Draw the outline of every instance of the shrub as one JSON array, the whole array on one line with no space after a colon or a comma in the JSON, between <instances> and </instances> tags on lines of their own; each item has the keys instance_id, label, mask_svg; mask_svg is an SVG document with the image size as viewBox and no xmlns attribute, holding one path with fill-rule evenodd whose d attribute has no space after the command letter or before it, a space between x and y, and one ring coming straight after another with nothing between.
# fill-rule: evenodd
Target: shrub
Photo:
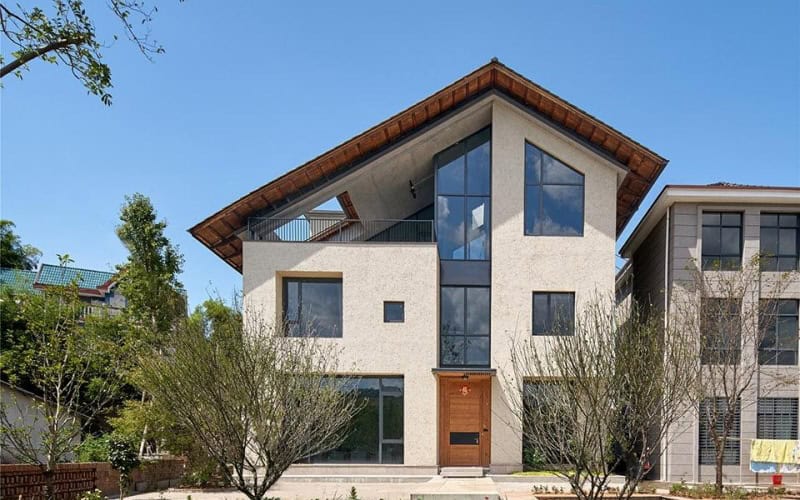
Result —
<instances>
[{"instance_id":1,"label":"shrub","mask_svg":"<svg viewBox=\"0 0 800 500\"><path fill-rule=\"evenodd\" d=\"M76 460L79 462L104 462L108 461L109 449L109 438L106 434L102 436L89 436L83 440L76 450Z\"/></svg>"},{"instance_id":2,"label":"shrub","mask_svg":"<svg viewBox=\"0 0 800 500\"><path fill-rule=\"evenodd\" d=\"M85 492L79 496L79 500L107 500L107 498L100 489L93 489L95 490Z\"/></svg>"}]
</instances>

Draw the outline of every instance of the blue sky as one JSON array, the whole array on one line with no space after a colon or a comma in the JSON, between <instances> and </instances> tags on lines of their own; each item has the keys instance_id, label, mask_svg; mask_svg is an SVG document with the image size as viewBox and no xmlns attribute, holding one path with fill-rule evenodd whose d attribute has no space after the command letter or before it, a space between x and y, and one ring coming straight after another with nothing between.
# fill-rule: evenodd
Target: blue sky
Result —
<instances>
[{"instance_id":1,"label":"blue sky","mask_svg":"<svg viewBox=\"0 0 800 500\"><path fill-rule=\"evenodd\" d=\"M151 28L167 52L150 63L122 40L112 45L105 56L112 68L114 104L109 109L84 91L65 68L34 62L23 80L6 79L2 91L0 212L16 223L21 238L45 251L43 262L56 263L55 253L70 253L78 266L106 270L125 260L126 253L113 232L124 195L138 191L150 196L186 258L183 280L193 305L216 293L226 297L241 286L241 276L185 232L189 227L249 191L403 109L496 57L507 65L670 159L670 164L641 208L646 208L665 183L706 183L719 181L800 186L800 3L793 1L751 2L463 2L256 2L189 2L163 1ZM86 2L104 39L119 31L100 0Z\"/></svg>"}]
</instances>

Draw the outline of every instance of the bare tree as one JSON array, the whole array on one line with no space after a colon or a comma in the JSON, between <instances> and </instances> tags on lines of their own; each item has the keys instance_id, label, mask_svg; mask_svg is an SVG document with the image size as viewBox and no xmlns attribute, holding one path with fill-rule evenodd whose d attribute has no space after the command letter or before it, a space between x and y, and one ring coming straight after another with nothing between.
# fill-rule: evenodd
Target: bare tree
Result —
<instances>
[{"instance_id":1,"label":"bare tree","mask_svg":"<svg viewBox=\"0 0 800 500\"><path fill-rule=\"evenodd\" d=\"M695 262L690 263L686 280L675 283L671 300L672 315L671 320L676 327L691 333L696 340L699 354L693 366L695 374L692 390L697 401L701 428L701 439L708 439L713 445L713 463L715 467L715 491L721 495L723 488L723 466L729 457L739 460L739 416L742 410L779 387L792 382L773 370L764 370L764 366L779 364L783 355L775 337L775 316L781 304L780 297L790 283L798 280L798 272L772 273L761 273L761 257L757 256L737 268L730 266L723 268L713 264L704 269ZM792 341L796 347L797 339L795 330Z\"/></svg>"},{"instance_id":2,"label":"bare tree","mask_svg":"<svg viewBox=\"0 0 800 500\"><path fill-rule=\"evenodd\" d=\"M249 498L260 500L290 465L302 459L335 448L345 437L345 430L361 404L348 390L350 383L347 379L332 377L337 371L338 352L331 344L311 338L290 338L256 313L217 322L211 335L205 335L204 326L190 320L174 334L172 346L163 356L151 356L140 360L144 388L185 427L219 466L226 479Z\"/></svg>"},{"instance_id":3,"label":"bare tree","mask_svg":"<svg viewBox=\"0 0 800 500\"><path fill-rule=\"evenodd\" d=\"M65 287L51 287L37 295L18 296L20 320L25 324L25 342L16 346L11 356L3 360L2 373L13 379L16 372L24 375L25 383L30 390L30 397L21 398L16 396L21 391L10 391L12 395L0 405L0 436L3 446L19 461L42 466L46 483L46 498L55 498L53 481L57 464L68 459L80 443L80 436L113 401L124 382L131 351L123 335L124 329L118 319L110 316L84 316L85 306L79 299L77 285Z\"/></svg>"},{"instance_id":4,"label":"bare tree","mask_svg":"<svg viewBox=\"0 0 800 500\"><path fill-rule=\"evenodd\" d=\"M546 463L553 464L556 473L568 480L574 493L581 499L601 498L605 495L611 473L624 468L625 484L615 495L619 498L630 498L664 443L670 439L669 428L677 422L686 409L691 383L694 342L680 330L665 328L663 315L654 310L633 306L624 310L617 309L613 300L597 297L578 315L573 334L515 338L512 359L513 373L504 373L504 380L523 397L512 403L512 411L522 424L524 443L539 453Z\"/></svg>"}]
</instances>

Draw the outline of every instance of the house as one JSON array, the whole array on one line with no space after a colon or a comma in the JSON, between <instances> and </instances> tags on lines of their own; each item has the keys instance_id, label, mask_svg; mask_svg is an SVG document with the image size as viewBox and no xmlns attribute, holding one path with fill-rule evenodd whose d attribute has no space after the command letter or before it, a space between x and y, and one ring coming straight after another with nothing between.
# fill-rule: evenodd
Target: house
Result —
<instances>
[{"instance_id":1,"label":"house","mask_svg":"<svg viewBox=\"0 0 800 500\"><path fill-rule=\"evenodd\" d=\"M435 473L443 466L478 466L500 473L521 470L523 453L520 425L513 419L508 401L521 397L500 379L510 360L512 334L539 335L549 333L550 318L565 311L572 314L596 292L615 292L615 241L668 161L641 144L494 60L405 110L242 197L191 228L190 233L243 276L245 313L256 311L287 325L287 335L316 335L342 348L342 367L353 366L360 378L359 391L371 402L357 420L357 432L336 450L317 456L294 470L348 470ZM320 212L339 202L337 212Z\"/></svg>"},{"instance_id":2,"label":"house","mask_svg":"<svg viewBox=\"0 0 800 500\"><path fill-rule=\"evenodd\" d=\"M752 286L762 301L771 279L790 271L797 271L800 252L800 187L749 186L725 183L706 185L666 185L621 249L621 255L629 260L618 276L618 295L630 294L637 302L655 304L668 323L677 297L687 290L691 267L698 265L713 279L716 274L747 267L755 257L762 256L761 268L752 279L760 281ZM743 356L755 356L749 366L755 366L756 376L740 402L731 439L725 449L723 472L728 482L754 482L758 479L750 470L750 443L753 438L798 440L798 398L800 394L800 378L798 368L798 305L800 301L800 281L795 273L786 276L787 281L777 298L773 321L758 316L758 323L768 325L759 345L737 345ZM714 478L713 444L699 412L694 408L677 424L657 468L658 477L666 481L711 482ZM768 384L775 379L794 381L790 383ZM743 273L743 278L750 279L750 273ZM750 336L751 344L760 339ZM746 336L739 343L749 343Z\"/></svg>"}]
</instances>

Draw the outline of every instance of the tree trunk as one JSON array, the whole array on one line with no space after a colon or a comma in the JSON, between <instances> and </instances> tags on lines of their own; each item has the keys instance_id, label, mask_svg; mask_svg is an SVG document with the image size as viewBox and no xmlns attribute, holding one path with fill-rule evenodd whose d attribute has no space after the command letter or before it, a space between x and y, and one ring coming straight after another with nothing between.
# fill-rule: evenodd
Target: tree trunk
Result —
<instances>
[{"instance_id":1,"label":"tree trunk","mask_svg":"<svg viewBox=\"0 0 800 500\"><path fill-rule=\"evenodd\" d=\"M721 446L719 451L717 451L715 458L715 492L717 496L721 496L723 491L723 468L724 450L724 446Z\"/></svg>"},{"instance_id":2,"label":"tree trunk","mask_svg":"<svg viewBox=\"0 0 800 500\"><path fill-rule=\"evenodd\" d=\"M44 468L43 474L45 482L45 498L48 500L55 500L55 486L54 482L55 470L50 468L49 465Z\"/></svg>"}]
</instances>

